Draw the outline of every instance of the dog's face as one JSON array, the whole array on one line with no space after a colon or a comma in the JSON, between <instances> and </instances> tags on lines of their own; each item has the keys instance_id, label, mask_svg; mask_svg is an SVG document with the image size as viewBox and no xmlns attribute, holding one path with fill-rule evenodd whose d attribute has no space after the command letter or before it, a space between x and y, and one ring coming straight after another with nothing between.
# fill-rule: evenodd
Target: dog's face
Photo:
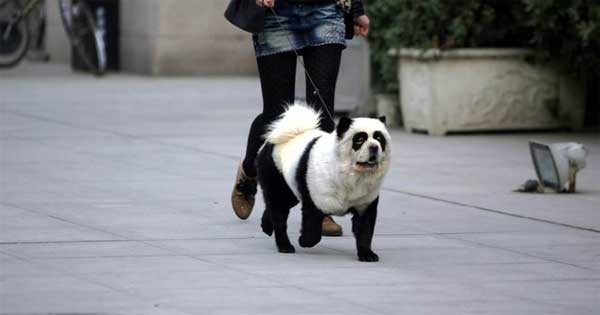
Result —
<instances>
[{"instance_id":1,"label":"dog's face","mask_svg":"<svg viewBox=\"0 0 600 315\"><path fill-rule=\"evenodd\" d=\"M338 124L336 131L339 143L338 148L339 157L344 160L348 159L353 169L358 172L364 172L385 171L388 167L391 151L389 134L385 125L385 116L378 119L366 118L356 118L354 119L343 117Z\"/></svg>"}]
</instances>

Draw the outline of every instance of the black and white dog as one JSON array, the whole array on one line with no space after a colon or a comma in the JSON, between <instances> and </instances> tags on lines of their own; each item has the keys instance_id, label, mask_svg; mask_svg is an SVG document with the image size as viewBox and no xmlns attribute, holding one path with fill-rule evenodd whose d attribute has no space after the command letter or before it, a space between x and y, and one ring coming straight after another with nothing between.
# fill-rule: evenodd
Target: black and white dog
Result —
<instances>
[{"instance_id":1,"label":"black and white dog","mask_svg":"<svg viewBox=\"0 0 600 315\"><path fill-rule=\"evenodd\" d=\"M299 243L301 247L313 247L321 240L322 218L326 215L342 215L353 213L352 230L356 240L359 261L378 261L378 255L371 250L371 246L377 213L379 193L383 178L389 167L390 161L390 137L385 125L385 118L376 119L368 118L341 118L334 132L328 133L319 129L319 113L305 104L297 103L289 107L281 117L273 123L265 136L266 140L257 157L258 180L263 192L266 208L262 217L262 230L270 236L275 231L275 239L279 252L286 253L296 252L287 235L287 220L290 209L302 201L302 225Z\"/></svg>"}]
</instances>

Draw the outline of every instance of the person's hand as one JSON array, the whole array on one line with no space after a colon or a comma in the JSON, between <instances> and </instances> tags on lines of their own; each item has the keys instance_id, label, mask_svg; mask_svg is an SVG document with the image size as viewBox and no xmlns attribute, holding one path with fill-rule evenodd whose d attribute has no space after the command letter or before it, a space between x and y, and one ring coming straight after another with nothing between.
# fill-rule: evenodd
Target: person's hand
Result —
<instances>
[{"instance_id":1,"label":"person's hand","mask_svg":"<svg viewBox=\"0 0 600 315\"><path fill-rule=\"evenodd\" d=\"M367 15L362 15L354 19L354 34L358 36L362 36L365 37L368 35L369 29L370 21Z\"/></svg>"},{"instance_id":2,"label":"person's hand","mask_svg":"<svg viewBox=\"0 0 600 315\"><path fill-rule=\"evenodd\" d=\"M273 8L275 4L275 0L256 0L256 4L261 7L264 7Z\"/></svg>"}]
</instances>

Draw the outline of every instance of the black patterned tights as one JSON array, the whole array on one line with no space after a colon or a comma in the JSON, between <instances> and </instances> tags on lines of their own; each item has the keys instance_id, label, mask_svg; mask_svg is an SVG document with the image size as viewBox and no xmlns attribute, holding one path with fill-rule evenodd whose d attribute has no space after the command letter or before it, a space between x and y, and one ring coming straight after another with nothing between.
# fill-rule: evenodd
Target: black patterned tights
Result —
<instances>
[{"instance_id":1,"label":"black patterned tights","mask_svg":"<svg viewBox=\"0 0 600 315\"><path fill-rule=\"evenodd\" d=\"M283 113L284 105L294 103L295 94L296 55L292 52L286 52L258 58L257 60L263 99L263 111L254 120L251 126L247 143L246 153L243 163L244 172L251 177L256 176L255 158L260 147L264 141L263 136L267 126ZM336 44L329 44L320 46L308 47L300 51L306 68L318 89L329 111L333 114L335 90L343 46ZM306 87L306 97L307 103L319 109L322 105L307 78ZM321 128L329 133L334 130L334 123L322 109Z\"/></svg>"}]
</instances>

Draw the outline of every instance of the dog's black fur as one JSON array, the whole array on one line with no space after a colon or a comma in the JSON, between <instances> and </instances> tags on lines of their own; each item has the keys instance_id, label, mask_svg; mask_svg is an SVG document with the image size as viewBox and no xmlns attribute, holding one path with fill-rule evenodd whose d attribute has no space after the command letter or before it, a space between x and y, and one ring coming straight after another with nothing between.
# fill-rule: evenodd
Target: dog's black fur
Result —
<instances>
[{"instance_id":1,"label":"dog's black fur","mask_svg":"<svg viewBox=\"0 0 600 315\"><path fill-rule=\"evenodd\" d=\"M266 206L262 216L261 225L263 232L270 236L275 232L275 239L278 250L282 253L294 253L295 249L289 240L287 233L287 221L290 209L298 204L298 200L287 184L283 176L276 167L275 163L272 156L273 154L274 145L267 142L257 157L257 178L262 189L264 201Z\"/></svg>"}]
</instances>

